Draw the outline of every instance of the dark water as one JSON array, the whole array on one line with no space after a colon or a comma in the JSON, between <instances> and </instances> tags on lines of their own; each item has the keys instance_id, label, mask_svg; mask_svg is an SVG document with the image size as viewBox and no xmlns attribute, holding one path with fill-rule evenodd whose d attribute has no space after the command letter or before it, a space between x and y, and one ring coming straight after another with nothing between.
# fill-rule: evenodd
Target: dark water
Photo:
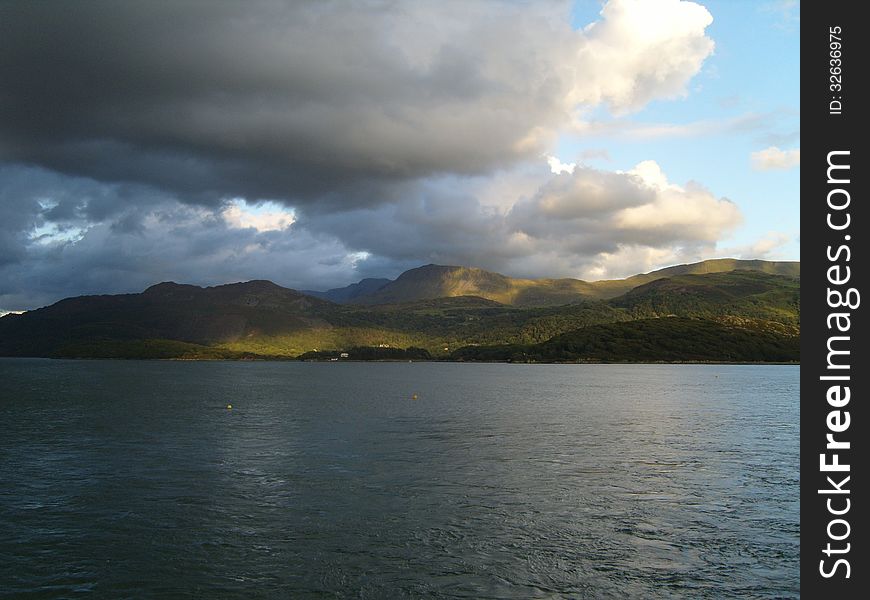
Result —
<instances>
[{"instance_id":1,"label":"dark water","mask_svg":"<svg viewBox=\"0 0 870 600\"><path fill-rule=\"evenodd\" d=\"M0 596L134 598L391 598L414 597L523 598L773 598L798 596L799 521L798 474L799 368L786 366L524 366L520 365L62 361L5 359L0 368Z\"/></svg>"}]
</instances>

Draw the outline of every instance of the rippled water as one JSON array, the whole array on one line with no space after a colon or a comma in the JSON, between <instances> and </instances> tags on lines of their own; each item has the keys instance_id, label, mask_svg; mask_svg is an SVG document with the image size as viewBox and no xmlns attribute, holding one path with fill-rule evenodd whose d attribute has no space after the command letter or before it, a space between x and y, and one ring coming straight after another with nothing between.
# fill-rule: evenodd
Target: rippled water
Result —
<instances>
[{"instance_id":1,"label":"rippled water","mask_svg":"<svg viewBox=\"0 0 870 600\"><path fill-rule=\"evenodd\" d=\"M799 588L798 366L713 366L283 363L2 360L0 365L0 594L31 593L26 597L237 598L277 597L658 598L797 597Z\"/></svg>"}]
</instances>

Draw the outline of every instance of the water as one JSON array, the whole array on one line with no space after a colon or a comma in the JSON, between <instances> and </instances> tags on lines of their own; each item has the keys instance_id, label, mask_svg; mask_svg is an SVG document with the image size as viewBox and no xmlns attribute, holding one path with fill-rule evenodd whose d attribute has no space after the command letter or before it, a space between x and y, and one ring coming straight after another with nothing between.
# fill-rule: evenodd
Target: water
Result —
<instances>
[{"instance_id":1,"label":"water","mask_svg":"<svg viewBox=\"0 0 870 600\"><path fill-rule=\"evenodd\" d=\"M150 598L392 598L415 597L516 598L779 598L799 595L799 367L783 366L562 365L79 361L2 359L0 371L0 595L33 597Z\"/></svg>"}]
</instances>

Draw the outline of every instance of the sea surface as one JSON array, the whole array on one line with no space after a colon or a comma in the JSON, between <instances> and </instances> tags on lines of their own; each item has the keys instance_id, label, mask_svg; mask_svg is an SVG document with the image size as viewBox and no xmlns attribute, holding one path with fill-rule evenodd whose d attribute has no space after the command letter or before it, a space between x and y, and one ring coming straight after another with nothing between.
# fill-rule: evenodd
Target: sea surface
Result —
<instances>
[{"instance_id":1,"label":"sea surface","mask_svg":"<svg viewBox=\"0 0 870 600\"><path fill-rule=\"evenodd\" d=\"M799 367L695 365L518 365L492 364L95 361L0 359L0 597L59 598L788 598L799 596Z\"/></svg>"}]
</instances>

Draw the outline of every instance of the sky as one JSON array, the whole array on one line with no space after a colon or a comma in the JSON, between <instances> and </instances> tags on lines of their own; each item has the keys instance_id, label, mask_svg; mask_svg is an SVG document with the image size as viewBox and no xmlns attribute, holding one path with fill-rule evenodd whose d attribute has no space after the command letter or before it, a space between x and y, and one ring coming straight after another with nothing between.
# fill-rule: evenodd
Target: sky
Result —
<instances>
[{"instance_id":1,"label":"sky","mask_svg":"<svg viewBox=\"0 0 870 600\"><path fill-rule=\"evenodd\" d=\"M407 269L430 263L474 266L518 277L618 278L675 264L720 257L799 260L799 3L794 1L564 0L393 1L182 1L54 3L10 0L0 6L0 312L33 309L72 295L137 292L161 280L208 285L263 278L294 289L328 289L371 277L394 277Z\"/></svg>"}]
</instances>

